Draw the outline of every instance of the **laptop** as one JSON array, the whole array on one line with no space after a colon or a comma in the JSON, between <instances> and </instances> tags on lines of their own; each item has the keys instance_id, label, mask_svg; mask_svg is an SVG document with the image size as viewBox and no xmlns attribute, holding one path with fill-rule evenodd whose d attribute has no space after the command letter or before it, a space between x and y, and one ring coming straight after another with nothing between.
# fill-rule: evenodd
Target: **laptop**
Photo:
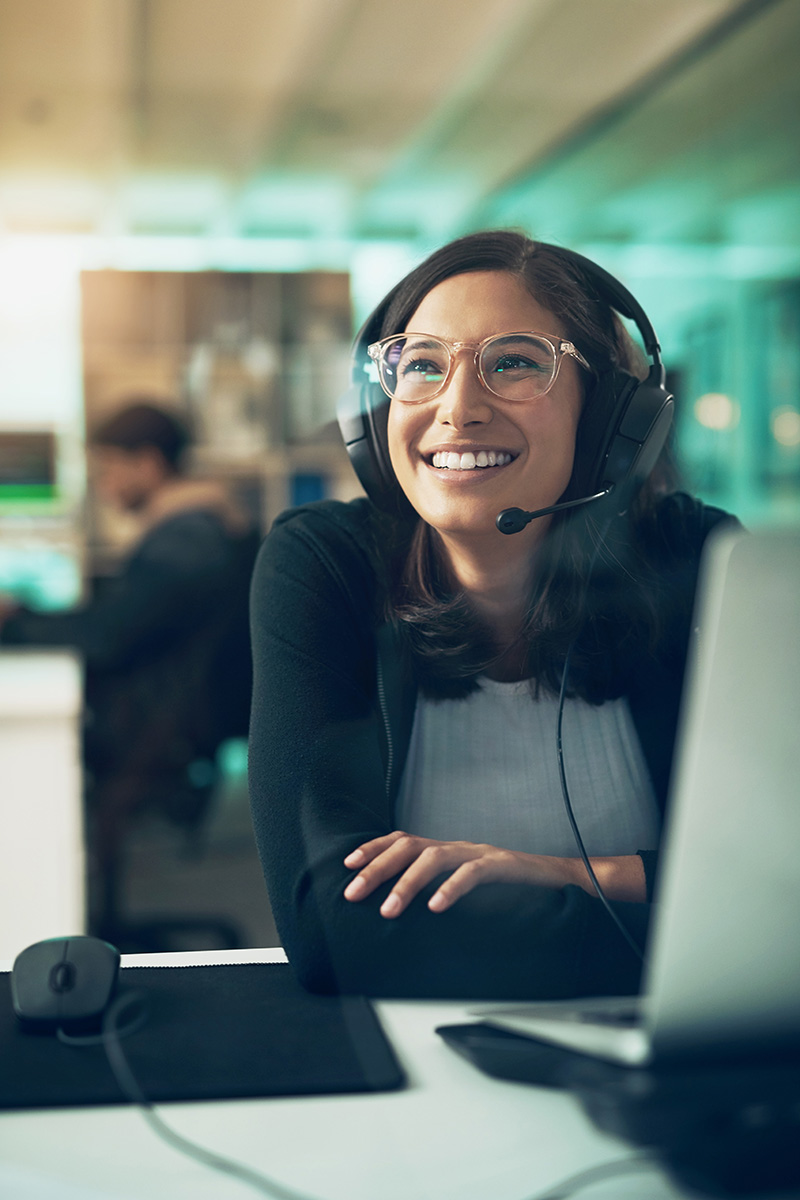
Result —
<instances>
[{"instance_id":1,"label":"laptop","mask_svg":"<svg viewBox=\"0 0 800 1200\"><path fill-rule=\"evenodd\" d=\"M495 1026L617 1063L636 1065L697 1056L706 1058L800 1046L800 529L766 529L752 533L724 527L711 534L703 555L677 745L670 809L658 878L641 996L482 1007L471 1014Z\"/></svg>"}]
</instances>

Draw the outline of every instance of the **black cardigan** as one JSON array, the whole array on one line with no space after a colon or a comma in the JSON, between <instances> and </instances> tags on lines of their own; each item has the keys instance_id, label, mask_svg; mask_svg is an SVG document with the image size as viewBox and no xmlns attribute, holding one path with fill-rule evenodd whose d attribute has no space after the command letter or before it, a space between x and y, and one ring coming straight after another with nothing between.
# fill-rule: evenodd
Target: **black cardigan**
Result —
<instances>
[{"instance_id":1,"label":"black cardigan","mask_svg":"<svg viewBox=\"0 0 800 1200\"><path fill-rule=\"evenodd\" d=\"M413 720L417 686L387 626L381 624L382 598L373 508L367 500L347 504L325 501L288 512L277 521L259 553L251 595L254 683L250 743L250 787L254 827L276 923L288 956L302 982L312 990L356 992L379 996L463 998L546 998L636 991L641 965L596 899L574 885L559 889L502 883L484 884L439 915L425 906L438 883L426 887L398 920L386 920L377 911L392 885L388 882L359 904L344 900L342 893L352 875L342 861L358 844L394 830L393 810ZM678 494L661 503L655 525L656 559L679 603L665 643L640 657L627 696L659 803L665 805L699 553L707 532L726 515ZM634 937L644 944L650 904L616 904L617 910Z\"/></svg>"}]
</instances>

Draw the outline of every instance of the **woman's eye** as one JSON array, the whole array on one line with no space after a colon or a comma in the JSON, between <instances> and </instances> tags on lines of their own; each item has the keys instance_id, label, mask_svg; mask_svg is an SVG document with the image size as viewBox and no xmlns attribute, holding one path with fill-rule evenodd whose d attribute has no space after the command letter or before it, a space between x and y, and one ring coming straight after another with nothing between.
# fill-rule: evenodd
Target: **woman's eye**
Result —
<instances>
[{"instance_id":1,"label":"woman's eye","mask_svg":"<svg viewBox=\"0 0 800 1200\"><path fill-rule=\"evenodd\" d=\"M427 358L414 358L401 363L398 373L401 377L413 381L415 377L420 381L431 382L438 382L446 375L441 365Z\"/></svg>"},{"instance_id":2,"label":"woman's eye","mask_svg":"<svg viewBox=\"0 0 800 1200\"><path fill-rule=\"evenodd\" d=\"M502 373L521 372L536 373L549 370L549 365L527 356L519 354L504 354L497 359L491 367L492 372Z\"/></svg>"}]
</instances>

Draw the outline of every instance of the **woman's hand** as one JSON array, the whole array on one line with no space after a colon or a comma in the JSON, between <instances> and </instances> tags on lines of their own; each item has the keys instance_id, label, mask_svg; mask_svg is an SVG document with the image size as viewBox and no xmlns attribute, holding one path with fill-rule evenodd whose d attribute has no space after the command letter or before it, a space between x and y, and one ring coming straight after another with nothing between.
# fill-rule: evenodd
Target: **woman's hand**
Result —
<instances>
[{"instance_id":1,"label":"woman's hand","mask_svg":"<svg viewBox=\"0 0 800 1200\"><path fill-rule=\"evenodd\" d=\"M380 909L382 916L391 918L399 916L418 893L437 876L447 871L452 872L428 901L429 910L437 913L448 909L460 898L480 884L491 882L519 882L560 888L569 883L577 883L575 863L583 870L580 860L534 855L466 841L438 841L396 831L362 844L344 859L345 866L360 871L344 890L345 899L352 901L362 900L383 883L395 876L400 876Z\"/></svg>"},{"instance_id":2,"label":"woman's hand","mask_svg":"<svg viewBox=\"0 0 800 1200\"><path fill-rule=\"evenodd\" d=\"M518 882L557 888L573 884L595 896L595 889L581 859L531 854L463 841L439 841L396 831L362 844L345 858L344 865L359 872L343 891L347 901L363 900L380 885L395 876L400 876L380 908L381 915L390 918L399 916L418 893L437 876L448 871L452 872L428 901L428 908L435 913L444 911L479 884L491 882ZM643 902L647 899L643 864L639 855L591 857L591 865L606 897L616 901Z\"/></svg>"}]
</instances>

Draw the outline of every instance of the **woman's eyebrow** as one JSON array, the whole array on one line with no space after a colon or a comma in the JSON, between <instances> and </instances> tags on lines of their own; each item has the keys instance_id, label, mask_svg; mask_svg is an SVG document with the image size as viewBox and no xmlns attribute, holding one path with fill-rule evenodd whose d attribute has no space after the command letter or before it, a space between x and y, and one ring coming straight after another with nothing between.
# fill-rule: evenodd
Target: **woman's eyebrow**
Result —
<instances>
[{"instance_id":1,"label":"woman's eyebrow","mask_svg":"<svg viewBox=\"0 0 800 1200\"><path fill-rule=\"evenodd\" d=\"M422 349L433 349L440 345L440 340L433 337L433 335L423 335L425 334L415 335L413 334L408 337L403 346L403 351Z\"/></svg>"}]
</instances>

